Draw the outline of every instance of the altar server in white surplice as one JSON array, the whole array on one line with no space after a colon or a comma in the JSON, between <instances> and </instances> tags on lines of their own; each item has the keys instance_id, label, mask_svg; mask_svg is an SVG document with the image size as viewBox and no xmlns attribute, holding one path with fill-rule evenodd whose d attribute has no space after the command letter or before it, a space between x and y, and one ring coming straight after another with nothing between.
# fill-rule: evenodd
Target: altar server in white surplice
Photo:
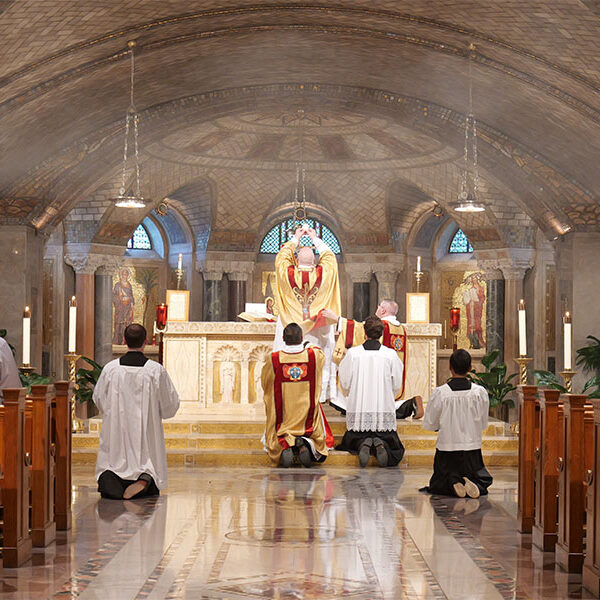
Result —
<instances>
[{"instance_id":1,"label":"altar server in white surplice","mask_svg":"<svg viewBox=\"0 0 600 600\"><path fill-rule=\"evenodd\" d=\"M489 398L488 393L484 388L470 381L468 374L471 369L471 356L466 350L458 349L450 356L450 369L452 376L447 383L436 388L430 396L423 423L423 429L438 431L433 473L429 485L421 490L436 494L475 498L487 494L487 490L494 480L484 465L481 449L482 435L488 425Z\"/></svg>"},{"instance_id":2,"label":"altar server in white surplice","mask_svg":"<svg viewBox=\"0 0 600 600\"><path fill-rule=\"evenodd\" d=\"M358 453L360 466L364 467L368 464L370 455L374 453L380 466L396 466L404 455L404 448L397 435L395 398L403 383L403 365L395 350L383 346L379 341L384 329L383 321L375 315L366 319L364 329L367 339L364 344L349 349L340 364L338 373L340 385L347 397L346 424L347 430L340 445L335 449Z\"/></svg>"},{"instance_id":3,"label":"altar server in white surplice","mask_svg":"<svg viewBox=\"0 0 600 600\"><path fill-rule=\"evenodd\" d=\"M179 397L165 368L157 362L150 360L142 354L146 339L146 330L141 324L131 324L125 330L125 339L129 351L119 359L113 360L105 366L95 388L93 399L102 413L102 425L96 470L99 491L104 498L127 499L159 494L159 490L167 486L167 462L162 420L175 416L179 406Z\"/></svg>"},{"instance_id":4,"label":"altar server in white surplice","mask_svg":"<svg viewBox=\"0 0 600 600\"><path fill-rule=\"evenodd\" d=\"M18 388L22 387L18 370L12 351L8 343L0 336L0 404L2 404L3 397L2 392L2 388Z\"/></svg>"}]
</instances>

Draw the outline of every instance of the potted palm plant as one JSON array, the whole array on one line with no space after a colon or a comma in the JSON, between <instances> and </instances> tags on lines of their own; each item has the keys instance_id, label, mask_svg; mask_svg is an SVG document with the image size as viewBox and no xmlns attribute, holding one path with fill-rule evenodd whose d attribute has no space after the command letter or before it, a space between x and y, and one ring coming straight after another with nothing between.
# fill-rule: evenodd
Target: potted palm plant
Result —
<instances>
[{"instance_id":1,"label":"potted palm plant","mask_svg":"<svg viewBox=\"0 0 600 600\"><path fill-rule=\"evenodd\" d=\"M501 350L496 349L491 351L482 358L482 364L486 371L478 372L472 370L469 374L469 378L475 383L479 384L487 390L489 396L490 406L490 416L497 418L506 422L509 420L509 409L514 407L514 401L507 395L516 390L516 386L512 383L517 374L512 374L507 376L507 367L505 363L500 363L494 364L497 360Z\"/></svg>"},{"instance_id":2,"label":"potted palm plant","mask_svg":"<svg viewBox=\"0 0 600 600\"><path fill-rule=\"evenodd\" d=\"M589 340L587 345L581 348L576 350L576 365L582 368L583 373L592 373L592 376L586 381L581 392L583 394L587 394L589 398L600 398L600 340L594 336L590 335L586 337ZM568 392L562 381L557 375L549 371L541 370L534 370L533 374L537 385L541 387L559 390L562 394Z\"/></svg>"},{"instance_id":3,"label":"potted palm plant","mask_svg":"<svg viewBox=\"0 0 600 600\"><path fill-rule=\"evenodd\" d=\"M93 394L94 388L104 367L88 357L82 357L82 360L86 361L92 368L79 368L76 373L76 378L75 393L76 403L75 408L76 416L81 419L89 419L100 413L93 400Z\"/></svg>"}]
</instances>

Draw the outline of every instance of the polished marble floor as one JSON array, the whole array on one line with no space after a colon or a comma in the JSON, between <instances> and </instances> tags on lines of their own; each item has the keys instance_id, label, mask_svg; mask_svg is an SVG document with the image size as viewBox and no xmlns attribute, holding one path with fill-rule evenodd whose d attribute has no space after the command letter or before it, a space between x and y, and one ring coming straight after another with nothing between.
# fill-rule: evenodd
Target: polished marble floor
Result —
<instances>
[{"instance_id":1,"label":"polished marble floor","mask_svg":"<svg viewBox=\"0 0 600 600\"><path fill-rule=\"evenodd\" d=\"M429 471L423 468L369 469L325 468L317 470L246 468L171 469L169 490L158 499L125 502L101 500L95 491L90 468L77 467L74 473L74 527L70 533L59 533L57 542L44 550L36 549L32 561L19 569L5 569L1 574L0 599L77 598L82 600L175 599L412 599L515 599L592 598L581 588L579 576L570 576L553 568L552 555L531 550L531 536L521 536L516 530L516 470L509 468L491 469L496 481L488 498L463 500L428 496L416 490L427 482Z\"/></svg>"}]
</instances>

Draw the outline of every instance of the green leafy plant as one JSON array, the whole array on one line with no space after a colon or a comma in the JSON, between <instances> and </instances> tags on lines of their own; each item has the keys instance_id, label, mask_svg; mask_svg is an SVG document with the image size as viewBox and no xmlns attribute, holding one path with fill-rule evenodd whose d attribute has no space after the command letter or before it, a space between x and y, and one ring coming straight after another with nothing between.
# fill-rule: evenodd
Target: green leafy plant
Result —
<instances>
[{"instance_id":1,"label":"green leafy plant","mask_svg":"<svg viewBox=\"0 0 600 600\"><path fill-rule=\"evenodd\" d=\"M31 385L46 385L52 383L51 377L44 376L34 372L28 374L20 373L20 379L22 386L27 388L27 394L31 394Z\"/></svg>"},{"instance_id":2,"label":"green leafy plant","mask_svg":"<svg viewBox=\"0 0 600 600\"><path fill-rule=\"evenodd\" d=\"M584 373L595 373L596 375L600 375L600 339L594 336L590 335L585 339L589 340L587 345L577 350L576 351L577 358L576 359L576 365L582 368Z\"/></svg>"},{"instance_id":3,"label":"green leafy plant","mask_svg":"<svg viewBox=\"0 0 600 600\"><path fill-rule=\"evenodd\" d=\"M558 390L562 393L567 393L567 389L563 384L560 378L555 374L549 371L541 370L533 370L532 374L536 383L540 387Z\"/></svg>"},{"instance_id":4,"label":"green leafy plant","mask_svg":"<svg viewBox=\"0 0 600 600\"><path fill-rule=\"evenodd\" d=\"M97 414L98 410L93 400L93 391L103 369L103 366L97 363L93 360L87 357L80 357L92 367L90 369L82 367L77 370L76 375L75 397L78 403L87 403L88 407L88 414Z\"/></svg>"},{"instance_id":5,"label":"green leafy plant","mask_svg":"<svg viewBox=\"0 0 600 600\"><path fill-rule=\"evenodd\" d=\"M482 372L477 372L473 370L468 374L469 378L475 383L479 384L487 390L489 396L490 408L499 406L514 407L514 401L506 396L516 389L512 382L518 374L512 374L507 377L507 367L505 363L494 364L498 358L501 350L494 350L486 354L482 359L482 364L486 370Z\"/></svg>"}]
</instances>

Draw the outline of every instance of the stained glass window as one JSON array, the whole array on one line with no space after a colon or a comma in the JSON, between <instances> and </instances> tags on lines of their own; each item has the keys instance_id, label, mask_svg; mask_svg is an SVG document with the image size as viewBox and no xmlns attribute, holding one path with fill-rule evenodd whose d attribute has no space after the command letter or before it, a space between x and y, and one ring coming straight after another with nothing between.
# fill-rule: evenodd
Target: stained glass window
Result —
<instances>
[{"instance_id":1,"label":"stained glass window","mask_svg":"<svg viewBox=\"0 0 600 600\"><path fill-rule=\"evenodd\" d=\"M458 229L451 241L449 248L449 253L473 253L473 248L467 237L464 232L460 229Z\"/></svg>"},{"instance_id":2,"label":"stained glass window","mask_svg":"<svg viewBox=\"0 0 600 600\"><path fill-rule=\"evenodd\" d=\"M283 243L289 240L293 234L294 222L291 218L280 223L271 229L265 236L260 247L260 252L267 254L276 254L280 249ZM318 221L313 219L307 219L302 222L308 225L314 229L319 237L324 241L335 254L341 254L341 247L337 238L330 228ZM310 245L312 240L307 236L302 236L301 245Z\"/></svg>"},{"instance_id":3,"label":"stained glass window","mask_svg":"<svg viewBox=\"0 0 600 600\"><path fill-rule=\"evenodd\" d=\"M141 223L134 232L133 236L128 240L127 244L127 248L129 249L152 250L152 245L148 233L144 226Z\"/></svg>"}]
</instances>

